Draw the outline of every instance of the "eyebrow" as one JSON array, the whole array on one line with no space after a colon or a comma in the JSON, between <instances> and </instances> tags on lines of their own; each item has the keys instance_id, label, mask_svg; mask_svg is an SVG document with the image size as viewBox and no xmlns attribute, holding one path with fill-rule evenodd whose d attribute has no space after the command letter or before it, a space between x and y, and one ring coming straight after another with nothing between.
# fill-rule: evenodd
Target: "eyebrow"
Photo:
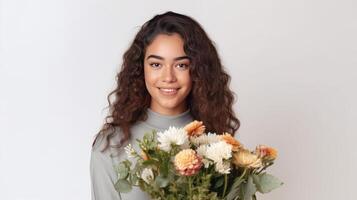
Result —
<instances>
[{"instance_id":1,"label":"eyebrow","mask_svg":"<svg viewBox=\"0 0 357 200\"><path fill-rule=\"evenodd\" d=\"M164 58L160 56L156 55L150 55L145 59L154 58L161 60L164 60ZM191 60L190 57L186 56L182 56L174 58L174 61L183 60L183 59L187 59Z\"/></svg>"}]
</instances>

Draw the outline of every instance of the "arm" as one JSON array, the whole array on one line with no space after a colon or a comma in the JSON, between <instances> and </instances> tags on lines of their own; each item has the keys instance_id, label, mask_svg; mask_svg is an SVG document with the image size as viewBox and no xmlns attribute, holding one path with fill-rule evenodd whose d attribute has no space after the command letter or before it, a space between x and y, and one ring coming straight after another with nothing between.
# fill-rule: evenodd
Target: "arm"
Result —
<instances>
[{"instance_id":1,"label":"arm","mask_svg":"<svg viewBox=\"0 0 357 200\"><path fill-rule=\"evenodd\" d=\"M98 148L99 145L95 145L91 152L90 168L91 186L91 191L92 200L120 200L120 194L115 190L114 185L117 178L117 175L115 171L113 166L112 159L108 151L100 152L100 148Z\"/></svg>"}]
</instances>

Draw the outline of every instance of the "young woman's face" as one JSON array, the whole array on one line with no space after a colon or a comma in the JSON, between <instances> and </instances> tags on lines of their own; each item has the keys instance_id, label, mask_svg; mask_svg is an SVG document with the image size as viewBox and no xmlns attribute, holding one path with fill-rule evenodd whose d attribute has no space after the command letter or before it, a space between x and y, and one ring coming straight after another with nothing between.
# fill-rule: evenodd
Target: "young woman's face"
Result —
<instances>
[{"instance_id":1,"label":"young woman's face","mask_svg":"<svg viewBox=\"0 0 357 200\"><path fill-rule=\"evenodd\" d=\"M174 115L182 113L187 109L186 98L191 91L192 83L189 71L190 60L185 53L183 48L184 42L179 34L168 35L164 34L159 34L154 39L150 45L148 45L146 51L144 59L144 71L146 87L151 96L151 109L156 112L167 115Z\"/></svg>"}]
</instances>

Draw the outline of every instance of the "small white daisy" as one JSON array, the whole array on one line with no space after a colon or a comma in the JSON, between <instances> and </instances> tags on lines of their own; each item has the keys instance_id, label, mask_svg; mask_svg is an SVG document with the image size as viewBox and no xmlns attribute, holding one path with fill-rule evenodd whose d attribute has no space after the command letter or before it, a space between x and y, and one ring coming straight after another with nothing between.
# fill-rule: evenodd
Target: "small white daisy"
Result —
<instances>
[{"instance_id":1,"label":"small white daisy","mask_svg":"<svg viewBox=\"0 0 357 200\"><path fill-rule=\"evenodd\" d=\"M149 184L154 180L154 176L153 172L151 168L146 168L142 171L141 176L141 178L148 184Z\"/></svg>"},{"instance_id":2,"label":"small white daisy","mask_svg":"<svg viewBox=\"0 0 357 200\"><path fill-rule=\"evenodd\" d=\"M133 148L131 144L129 144L124 148L126 153L129 159L130 158L134 158L135 157L137 153L136 152Z\"/></svg>"}]
</instances>

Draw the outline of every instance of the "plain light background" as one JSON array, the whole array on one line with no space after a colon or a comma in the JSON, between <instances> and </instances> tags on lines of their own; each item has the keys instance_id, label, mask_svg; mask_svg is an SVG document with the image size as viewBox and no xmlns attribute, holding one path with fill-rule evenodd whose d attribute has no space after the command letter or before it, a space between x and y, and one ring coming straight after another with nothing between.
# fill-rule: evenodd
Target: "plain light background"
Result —
<instances>
[{"instance_id":1,"label":"plain light background","mask_svg":"<svg viewBox=\"0 0 357 200\"><path fill-rule=\"evenodd\" d=\"M357 96L356 92L357 42L357 2L352 0L303 0L297 1L275 0L205 1L163 1L75 0L2 0L0 4L0 62L0 200L69 200L90 199L89 159L91 143L106 115L106 96L114 87L115 75L119 68L122 56L142 24L157 14L170 10L189 15L200 22L216 45L224 65L232 76L231 87L238 97L235 108L242 125L238 132L241 142L252 149L258 144L271 145L279 150L279 158L269 171L284 181L283 187L258 198L266 200L339 199L352 200L355 187L357 160L356 142Z\"/></svg>"}]
</instances>

